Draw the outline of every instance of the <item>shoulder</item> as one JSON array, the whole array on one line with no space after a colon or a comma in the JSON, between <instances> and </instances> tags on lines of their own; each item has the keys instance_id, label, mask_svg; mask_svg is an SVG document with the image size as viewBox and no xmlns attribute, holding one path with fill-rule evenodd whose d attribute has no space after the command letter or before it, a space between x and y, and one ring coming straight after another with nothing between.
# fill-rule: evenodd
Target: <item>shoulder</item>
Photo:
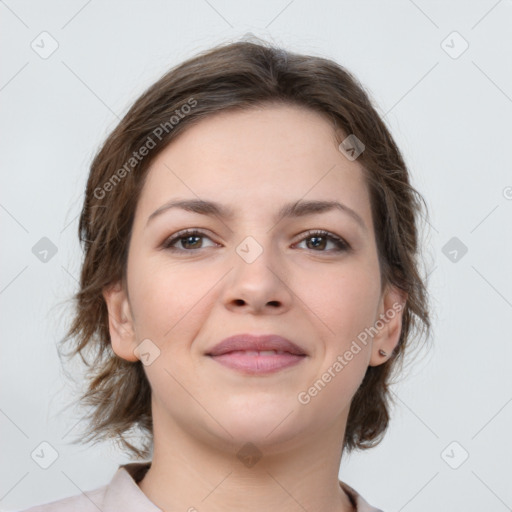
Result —
<instances>
[{"instance_id":1,"label":"shoulder","mask_svg":"<svg viewBox=\"0 0 512 512\"><path fill-rule=\"evenodd\" d=\"M38 505L25 509L19 512L68 512L71 510L78 512L97 512L103 506L105 494L107 487L106 485L99 488L79 494L58 500Z\"/></svg>"},{"instance_id":2,"label":"shoulder","mask_svg":"<svg viewBox=\"0 0 512 512\"><path fill-rule=\"evenodd\" d=\"M137 483L144 475L150 467L150 462L143 463L130 463L120 466L108 484L90 491L86 491L76 495L29 508L18 512L115 512L119 511L128 512L160 512L159 508L148 499L139 487Z\"/></svg>"}]
</instances>

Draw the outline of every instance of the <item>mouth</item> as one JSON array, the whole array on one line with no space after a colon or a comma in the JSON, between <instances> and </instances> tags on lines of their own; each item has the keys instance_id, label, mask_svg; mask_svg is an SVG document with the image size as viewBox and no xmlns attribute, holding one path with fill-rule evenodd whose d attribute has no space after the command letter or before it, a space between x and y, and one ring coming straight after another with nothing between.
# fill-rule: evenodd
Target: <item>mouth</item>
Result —
<instances>
[{"instance_id":1,"label":"mouth","mask_svg":"<svg viewBox=\"0 0 512 512\"><path fill-rule=\"evenodd\" d=\"M263 374L274 373L296 365L303 361L307 356L304 349L287 339L277 335L270 335L256 336L247 334L233 336L224 340L209 351L206 355L222 365L243 373L254 374Z\"/></svg>"}]
</instances>

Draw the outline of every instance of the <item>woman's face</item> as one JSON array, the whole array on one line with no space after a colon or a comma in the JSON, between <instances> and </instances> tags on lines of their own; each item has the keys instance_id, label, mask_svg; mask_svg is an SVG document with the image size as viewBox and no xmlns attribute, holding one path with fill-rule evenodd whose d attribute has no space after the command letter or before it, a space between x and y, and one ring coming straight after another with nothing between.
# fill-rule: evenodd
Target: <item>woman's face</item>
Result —
<instances>
[{"instance_id":1,"label":"woman's face","mask_svg":"<svg viewBox=\"0 0 512 512\"><path fill-rule=\"evenodd\" d=\"M350 160L339 150L332 127L321 115L298 107L268 106L250 111L218 114L202 121L179 136L153 161L137 206L127 264L127 296L122 288L106 296L111 316L112 347L118 355L132 361L141 358L152 389L152 407L156 430L179 428L204 440L240 445L250 441L260 447L301 442L309 436L323 436L328 431L343 432L350 403L369 366L386 362L377 349L392 350L399 338L398 314L373 338L361 334L376 324L396 300L396 295L381 296L380 275L369 198L359 162ZM297 364L267 373L254 373L226 366L207 354L224 338L243 333L256 335L273 334L285 337L304 350ZM170 201L212 201L232 216L196 212L177 207L159 210ZM314 202L337 202L344 206L305 211L278 218L284 206ZM316 231L327 231L332 240ZM183 230L201 232L186 235ZM308 391L317 382L317 391ZM114 328L113 317L120 323Z\"/></svg>"}]
</instances>

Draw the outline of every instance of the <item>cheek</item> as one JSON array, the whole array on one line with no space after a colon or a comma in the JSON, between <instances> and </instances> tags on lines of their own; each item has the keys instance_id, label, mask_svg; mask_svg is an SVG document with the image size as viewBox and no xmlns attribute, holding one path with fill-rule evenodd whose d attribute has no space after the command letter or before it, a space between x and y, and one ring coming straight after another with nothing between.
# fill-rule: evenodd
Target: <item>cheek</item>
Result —
<instances>
[{"instance_id":1,"label":"cheek","mask_svg":"<svg viewBox=\"0 0 512 512\"><path fill-rule=\"evenodd\" d=\"M201 301L205 299L218 279L204 272L188 271L178 264L170 265L163 259L152 261L134 257L129 272L130 279L129 286L136 323L136 329L139 335L150 338L154 338L162 343L172 337L174 332L182 332L185 326L189 324L200 309Z\"/></svg>"},{"instance_id":2,"label":"cheek","mask_svg":"<svg viewBox=\"0 0 512 512\"><path fill-rule=\"evenodd\" d=\"M322 321L322 332L326 333L324 343L317 346L324 353L319 353L319 364L315 372L314 378L309 381L311 387L303 390L308 400L315 403L312 407L324 421L328 419L334 421L342 411L346 410L365 376L371 355L371 339L366 330L374 324L380 295L379 277L368 271L363 271L364 267L359 268L353 267L349 273L346 268L315 281L319 286L310 289L304 300L316 315L309 315L313 320L317 315Z\"/></svg>"},{"instance_id":3,"label":"cheek","mask_svg":"<svg viewBox=\"0 0 512 512\"><path fill-rule=\"evenodd\" d=\"M323 272L312 280L303 284L304 301L310 308L323 322L330 335L338 340L348 340L373 323L380 298L380 277L373 267L362 265L349 265Z\"/></svg>"}]
</instances>

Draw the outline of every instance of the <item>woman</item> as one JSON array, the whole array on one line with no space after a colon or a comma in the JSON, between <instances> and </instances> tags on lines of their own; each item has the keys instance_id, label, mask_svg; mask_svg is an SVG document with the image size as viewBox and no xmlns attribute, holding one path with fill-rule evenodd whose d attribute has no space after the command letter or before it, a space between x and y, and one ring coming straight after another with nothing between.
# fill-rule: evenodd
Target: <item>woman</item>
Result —
<instances>
[{"instance_id":1,"label":"woman","mask_svg":"<svg viewBox=\"0 0 512 512\"><path fill-rule=\"evenodd\" d=\"M75 342L73 354L91 353L88 388L81 402L93 408L86 440L115 439L132 455L145 460L120 466L110 483L94 491L27 510L175 511L377 511L353 488L337 479L342 453L377 445L389 424L390 377L400 366L415 331L430 329L427 290L417 267L418 243L417 224L422 198L410 184L407 168L393 139L358 81L342 67L327 59L290 53L262 42L242 41L215 47L175 67L148 89L137 101L108 138L92 163L78 232L85 250L75 316L66 343ZM127 440L131 431L137 432L140 443Z\"/></svg>"}]
</instances>

